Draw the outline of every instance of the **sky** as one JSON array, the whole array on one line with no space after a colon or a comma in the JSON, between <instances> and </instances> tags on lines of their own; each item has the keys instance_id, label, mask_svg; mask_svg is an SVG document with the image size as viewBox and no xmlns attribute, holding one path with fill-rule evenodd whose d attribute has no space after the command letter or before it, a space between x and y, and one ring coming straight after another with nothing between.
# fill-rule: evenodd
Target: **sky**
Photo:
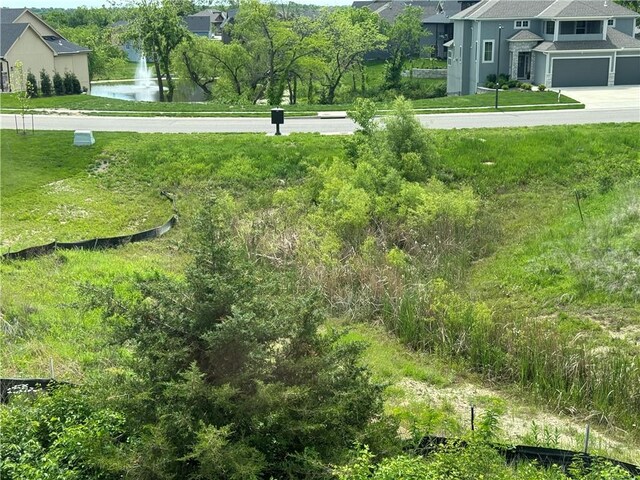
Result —
<instances>
[{"instance_id":1,"label":"sky","mask_svg":"<svg viewBox=\"0 0 640 480\"><path fill-rule=\"evenodd\" d=\"M79 6L94 7L99 7L104 5L108 6L108 1L104 0L0 0L0 6L4 7L19 8L23 7L42 8L74 8ZM314 4L319 5L350 5L353 0L301 0L296 3Z\"/></svg>"}]
</instances>

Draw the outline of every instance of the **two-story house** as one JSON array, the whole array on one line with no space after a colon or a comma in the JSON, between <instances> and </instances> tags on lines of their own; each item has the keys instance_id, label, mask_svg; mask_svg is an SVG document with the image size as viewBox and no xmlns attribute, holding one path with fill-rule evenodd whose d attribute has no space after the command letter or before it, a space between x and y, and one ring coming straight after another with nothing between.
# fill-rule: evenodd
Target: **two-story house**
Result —
<instances>
[{"instance_id":1,"label":"two-story house","mask_svg":"<svg viewBox=\"0 0 640 480\"><path fill-rule=\"evenodd\" d=\"M463 95L476 93L478 87L483 85L490 74L508 74L510 78L549 87L580 86L603 86L640 84L640 41L634 37L635 19L640 15L609 0L484 0L453 16L454 28L453 40L448 43L448 71L447 90L449 95Z\"/></svg>"},{"instance_id":2,"label":"two-story house","mask_svg":"<svg viewBox=\"0 0 640 480\"><path fill-rule=\"evenodd\" d=\"M446 50L444 44L453 38L453 25L452 16L464 9L478 2L480 0L357 0L352 3L353 8L367 8L392 25L398 16L408 7L416 7L421 9L421 21L423 30L429 34L422 40L421 47L429 47L432 51L432 55L438 58L444 58ZM378 58L385 59L389 55L384 51L372 53L367 58Z\"/></svg>"},{"instance_id":3,"label":"two-story house","mask_svg":"<svg viewBox=\"0 0 640 480\"><path fill-rule=\"evenodd\" d=\"M63 74L67 71L72 72L76 75L82 87L89 91L90 87L88 56L91 50L68 41L46 23L38 16L26 8L0 8L0 91L9 91L15 66L18 61L22 62L25 75L30 70L37 78L40 71L44 69L52 77L55 71Z\"/></svg>"}]
</instances>

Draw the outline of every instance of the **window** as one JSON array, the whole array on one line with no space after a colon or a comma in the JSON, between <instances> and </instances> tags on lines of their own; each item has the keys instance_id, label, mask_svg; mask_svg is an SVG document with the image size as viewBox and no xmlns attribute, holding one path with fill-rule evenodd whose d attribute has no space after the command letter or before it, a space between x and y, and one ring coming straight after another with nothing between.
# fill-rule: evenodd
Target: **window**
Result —
<instances>
[{"instance_id":1,"label":"window","mask_svg":"<svg viewBox=\"0 0 640 480\"><path fill-rule=\"evenodd\" d=\"M607 24L608 26L615 27L616 23L615 24L615 19L608 19Z\"/></svg>"},{"instance_id":2,"label":"window","mask_svg":"<svg viewBox=\"0 0 640 480\"><path fill-rule=\"evenodd\" d=\"M587 34L601 34L602 32L602 27L603 23L600 21L588 21L587 23L586 21L586 26Z\"/></svg>"},{"instance_id":3,"label":"window","mask_svg":"<svg viewBox=\"0 0 640 480\"><path fill-rule=\"evenodd\" d=\"M447 63L450 67L452 64L454 48L454 45L451 45L451 49L450 47L447 51Z\"/></svg>"},{"instance_id":4,"label":"window","mask_svg":"<svg viewBox=\"0 0 640 480\"><path fill-rule=\"evenodd\" d=\"M529 28L529 20L516 20L514 23L514 28L518 29L522 29Z\"/></svg>"},{"instance_id":5,"label":"window","mask_svg":"<svg viewBox=\"0 0 640 480\"><path fill-rule=\"evenodd\" d=\"M565 35L572 35L595 34L602 34L603 21L565 21L560 23L560 34Z\"/></svg>"},{"instance_id":6,"label":"window","mask_svg":"<svg viewBox=\"0 0 640 480\"><path fill-rule=\"evenodd\" d=\"M495 60L493 60L494 52L493 54L494 46L494 41L492 40L485 40L483 44L483 63L491 63Z\"/></svg>"},{"instance_id":7,"label":"window","mask_svg":"<svg viewBox=\"0 0 640 480\"><path fill-rule=\"evenodd\" d=\"M551 35L553 35L555 32L555 22L551 21L547 21L546 24L546 34Z\"/></svg>"},{"instance_id":8,"label":"window","mask_svg":"<svg viewBox=\"0 0 640 480\"><path fill-rule=\"evenodd\" d=\"M563 21L565 22L560 22L560 34L563 35L571 35L575 34L576 22L568 21Z\"/></svg>"}]
</instances>

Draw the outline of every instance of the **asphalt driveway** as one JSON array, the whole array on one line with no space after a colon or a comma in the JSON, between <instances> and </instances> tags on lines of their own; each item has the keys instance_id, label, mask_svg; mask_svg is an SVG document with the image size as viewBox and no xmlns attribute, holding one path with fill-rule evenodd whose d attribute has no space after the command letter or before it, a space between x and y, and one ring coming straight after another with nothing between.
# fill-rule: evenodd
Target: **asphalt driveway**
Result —
<instances>
[{"instance_id":1,"label":"asphalt driveway","mask_svg":"<svg viewBox=\"0 0 640 480\"><path fill-rule=\"evenodd\" d=\"M586 109L613 109L640 108L640 85L633 85L631 86L593 87L563 87L559 89L563 94L572 98L584 104ZM555 91L559 90L554 88L552 89Z\"/></svg>"}]
</instances>

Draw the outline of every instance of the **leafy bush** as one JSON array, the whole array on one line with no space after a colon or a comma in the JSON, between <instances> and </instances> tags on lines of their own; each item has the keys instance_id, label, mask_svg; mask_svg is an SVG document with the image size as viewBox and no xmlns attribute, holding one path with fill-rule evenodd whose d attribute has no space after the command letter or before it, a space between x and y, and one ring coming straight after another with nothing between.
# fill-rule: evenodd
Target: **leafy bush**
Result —
<instances>
[{"instance_id":1,"label":"leafy bush","mask_svg":"<svg viewBox=\"0 0 640 480\"><path fill-rule=\"evenodd\" d=\"M496 87L496 83L494 82L486 82L485 85L486 88L494 89Z\"/></svg>"},{"instance_id":2,"label":"leafy bush","mask_svg":"<svg viewBox=\"0 0 640 480\"><path fill-rule=\"evenodd\" d=\"M509 90L510 86L509 88L509 84L503 84L501 87L502 90Z\"/></svg>"},{"instance_id":3,"label":"leafy bush","mask_svg":"<svg viewBox=\"0 0 640 480\"><path fill-rule=\"evenodd\" d=\"M367 134L371 134L374 129L375 129L376 125L374 118L377 112L376 104L372 100L358 97L353 102L352 110L348 111L348 115L360 128L363 133Z\"/></svg>"},{"instance_id":4,"label":"leafy bush","mask_svg":"<svg viewBox=\"0 0 640 480\"><path fill-rule=\"evenodd\" d=\"M75 75L71 72L67 71L65 71L63 79L64 88L65 90L65 94L69 95L74 93L74 84L73 79Z\"/></svg>"},{"instance_id":5,"label":"leafy bush","mask_svg":"<svg viewBox=\"0 0 640 480\"><path fill-rule=\"evenodd\" d=\"M30 98L34 98L38 97L38 87L35 75L31 72L29 71L27 75L27 82L26 86L27 88L27 96Z\"/></svg>"},{"instance_id":6,"label":"leafy bush","mask_svg":"<svg viewBox=\"0 0 640 480\"><path fill-rule=\"evenodd\" d=\"M437 82L423 79L417 79L403 78L400 84L399 93L407 99L421 99L442 97L446 96L446 82L442 81Z\"/></svg>"},{"instance_id":7,"label":"leafy bush","mask_svg":"<svg viewBox=\"0 0 640 480\"><path fill-rule=\"evenodd\" d=\"M385 134L386 144L389 151L391 164L409 180L421 180L426 178L431 170L431 165L435 152L425 130L415 116L410 102L399 96L394 102L392 108L392 114L385 120ZM419 157L419 162L408 162L409 157L405 155L410 153L414 154L411 158Z\"/></svg>"},{"instance_id":8,"label":"leafy bush","mask_svg":"<svg viewBox=\"0 0 640 480\"><path fill-rule=\"evenodd\" d=\"M53 85L55 93L58 96L65 95L66 91L64 82L63 81L62 77L58 72L54 72L53 81Z\"/></svg>"},{"instance_id":9,"label":"leafy bush","mask_svg":"<svg viewBox=\"0 0 640 480\"><path fill-rule=\"evenodd\" d=\"M542 92L546 90L546 86L543 84L539 84L538 87L538 91Z\"/></svg>"},{"instance_id":10,"label":"leafy bush","mask_svg":"<svg viewBox=\"0 0 640 480\"><path fill-rule=\"evenodd\" d=\"M521 89L527 91L533 90L532 89L532 85L529 83L522 83L520 86Z\"/></svg>"},{"instance_id":11,"label":"leafy bush","mask_svg":"<svg viewBox=\"0 0 640 480\"><path fill-rule=\"evenodd\" d=\"M40 73L40 84L41 92L44 97L48 97L52 95L52 86L51 79L48 73L43 69L42 69Z\"/></svg>"},{"instance_id":12,"label":"leafy bush","mask_svg":"<svg viewBox=\"0 0 640 480\"><path fill-rule=\"evenodd\" d=\"M47 478L74 479L79 478L93 478L99 480L121 479L125 471L126 461L124 450L126 436L125 419L121 412L92 403L90 390L68 388L57 388L52 394L26 393L12 396L10 404L0 408L0 427L3 439L0 466L0 477L5 478L36 480Z\"/></svg>"}]
</instances>

